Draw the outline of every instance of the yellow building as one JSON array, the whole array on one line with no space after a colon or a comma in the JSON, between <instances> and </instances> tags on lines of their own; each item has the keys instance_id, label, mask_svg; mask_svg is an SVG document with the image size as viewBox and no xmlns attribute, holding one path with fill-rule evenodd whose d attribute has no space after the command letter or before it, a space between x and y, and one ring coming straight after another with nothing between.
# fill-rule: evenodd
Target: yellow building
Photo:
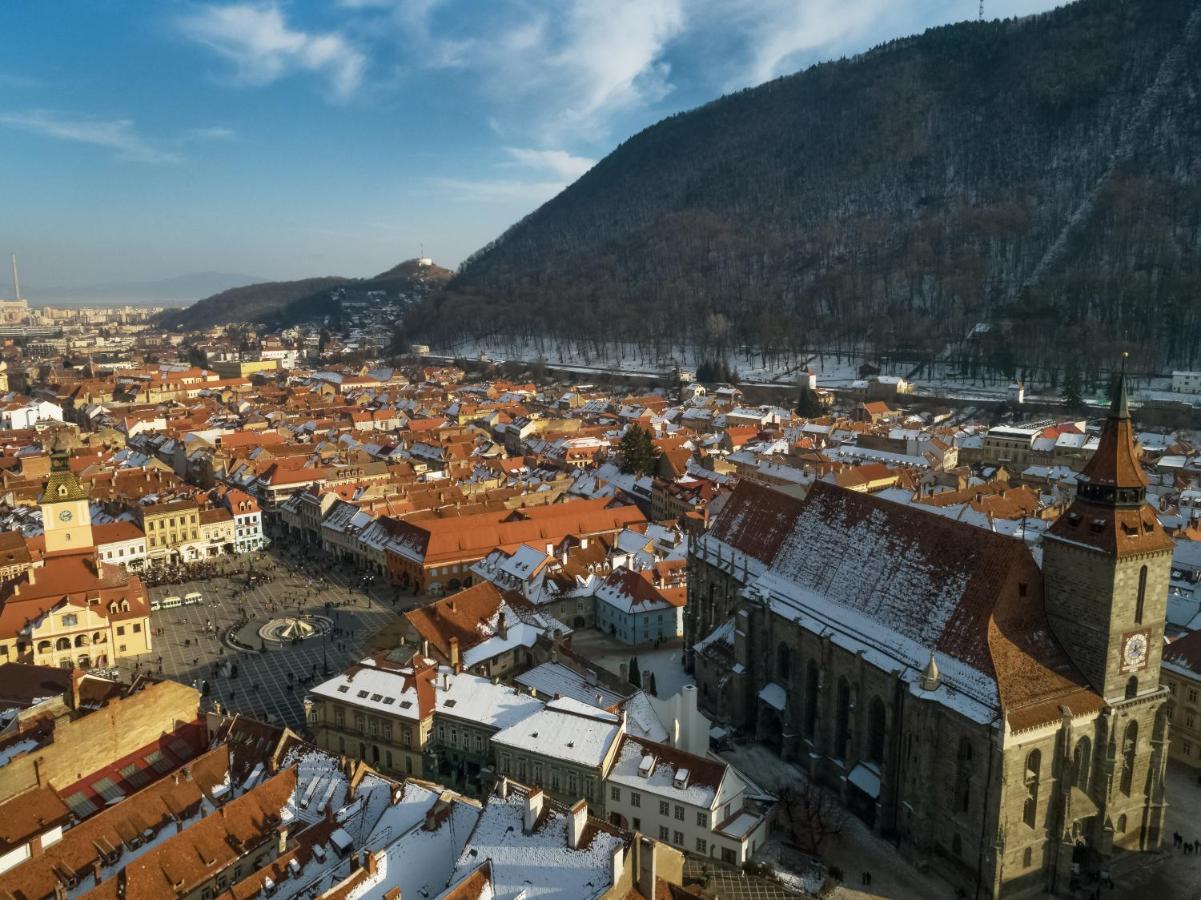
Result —
<instances>
[{"instance_id":1,"label":"yellow building","mask_svg":"<svg viewBox=\"0 0 1201 900\"><path fill-rule=\"evenodd\" d=\"M51 452L51 469L41 500L41 504L46 554L87 550L94 546L91 525L89 499L78 479L69 469L69 453L60 445Z\"/></svg>"},{"instance_id":2,"label":"yellow building","mask_svg":"<svg viewBox=\"0 0 1201 900\"><path fill-rule=\"evenodd\" d=\"M147 558L151 561L166 560L171 562L200 558L201 539L198 504L192 500L181 500L141 507L138 512L146 539Z\"/></svg>"},{"instance_id":3,"label":"yellow building","mask_svg":"<svg viewBox=\"0 0 1201 900\"><path fill-rule=\"evenodd\" d=\"M1201 772L1201 631L1195 631L1173 641L1164 648L1160 679L1173 696L1169 756Z\"/></svg>"},{"instance_id":4,"label":"yellow building","mask_svg":"<svg viewBox=\"0 0 1201 900\"><path fill-rule=\"evenodd\" d=\"M69 667L113 664L117 659L149 652L152 647L147 592L141 580L120 567L100 563L93 545L88 498L77 478L69 469L67 452L59 447L53 451L51 469L41 503L45 535L46 555L43 566L31 568L0 587L0 662L18 662Z\"/></svg>"},{"instance_id":5,"label":"yellow building","mask_svg":"<svg viewBox=\"0 0 1201 900\"><path fill-rule=\"evenodd\" d=\"M276 359L263 359L261 360L243 360L219 361L209 364L209 368L225 379L240 378L246 378L255 373L275 371L280 368L280 361Z\"/></svg>"}]
</instances>

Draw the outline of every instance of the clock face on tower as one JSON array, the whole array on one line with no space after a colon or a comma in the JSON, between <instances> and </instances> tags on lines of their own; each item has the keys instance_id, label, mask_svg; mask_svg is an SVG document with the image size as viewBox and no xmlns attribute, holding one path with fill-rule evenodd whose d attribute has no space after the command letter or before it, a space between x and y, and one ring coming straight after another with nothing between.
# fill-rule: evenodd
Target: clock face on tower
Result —
<instances>
[{"instance_id":1,"label":"clock face on tower","mask_svg":"<svg viewBox=\"0 0 1201 900\"><path fill-rule=\"evenodd\" d=\"M59 513L59 518L63 523L71 521L72 517L72 512L69 510L64 510Z\"/></svg>"},{"instance_id":2,"label":"clock face on tower","mask_svg":"<svg viewBox=\"0 0 1201 900\"><path fill-rule=\"evenodd\" d=\"M1126 672L1133 672L1146 668L1149 646L1148 632L1142 631L1128 634L1123 639L1121 647L1121 671Z\"/></svg>"}]
</instances>

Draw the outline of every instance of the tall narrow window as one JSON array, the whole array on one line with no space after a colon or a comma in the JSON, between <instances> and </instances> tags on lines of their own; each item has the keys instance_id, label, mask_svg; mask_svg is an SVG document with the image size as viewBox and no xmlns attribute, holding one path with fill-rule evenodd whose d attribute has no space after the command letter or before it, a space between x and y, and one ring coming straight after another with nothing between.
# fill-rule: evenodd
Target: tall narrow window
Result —
<instances>
[{"instance_id":1,"label":"tall narrow window","mask_svg":"<svg viewBox=\"0 0 1201 900\"><path fill-rule=\"evenodd\" d=\"M814 739L816 735L817 711L819 696L819 672L815 661L811 659L807 664L806 675L805 693L806 697L804 715L804 733L807 738Z\"/></svg>"},{"instance_id":2,"label":"tall narrow window","mask_svg":"<svg viewBox=\"0 0 1201 900\"><path fill-rule=\"evenodd\" d=\"M1125 731L1122 750L1122 766L1120 780L1120 787L1123 794L1129 797L1132 793L1134 769L1138 736L1138 726L1136 722L1130 722Z\"/></svg>"},{"instance_id":3,"label":"tall narrow window","mask_svg":"<svg viewBox=\"0 0 1201 900\"><path fill-rule=\"evenodd\" d=\"M1023 818L1026 825L1032 828L1036 826L1037 818L1039 783L1041 764L1041 752L1033 749L1027 757L1025 777L1027 796L1024 803Z\"/></svg>"},{"instance_id":4,"label":"tall narrow window","mask_svg":"<svg viewBox=\"0 0 1201 900\"><path fill-rule=\"evenodd\" d=\"M1147 579L1148 573L1148 567L1144 564L1140 570L1138 586L1138 590L1135 617L1135 622L1140 625L1143 621Z\"/></svg>"},{"instance_id":5,"label":"tall narrow window","mask_svg":"<svg viewBox=\"0 0 1201 900\"><path fill-rule=\"evenodd\" d=\"M777 679L781 684L786 686L788 682L790 670L790 662L791 652L789 647L785 643L781 642L777 648L777 656L776 673Z\"/></svg>"},{"instance_id":6,"label":"tall narrow window","mask_svg":"<svg viewBox=\"0 0 1201 900\"><path fill-rule=\"evenodd\" d=\"M886 722L886 711L883 703L878 697L874 697L869 705L868 714L868 741L866 751L867 760L878 764L883 762L885 744Z\"/></svg>"},{"instance_id":7,"label":"tall narrow window","mask_svg":"<svg viewBox=\"0 0 1201 900\"><path fill-rule=\"evenodd\" d=\"M1073 756L1073 782L1076 787L1087 792L1091 765L1091 742L1087 736L1080 738L1076 745Z\"/></svg>"},{"instance_id":8,"label":"tall narrow window","mask_svg":"<svg viewBox=\"0 0 1201 900\"><path fill-rule=\"evenodd\" d=\"M845 758L849 728L851 699L849 684L845 678L840 678L837 686L836 720L835 737L833 751L836 758L841 759Z\"/></svg>"},{"instance_id":9,"label":"tall narrow window","mask_svg":"<svg viewBox=\"0 0 1201 900\"><path fill-rule=\"evenodd\" d=\"M955 808L961 812L968 812L970 807L972 760L973 754L971 742L968 738L962 737L959 742L957 757L957 767L955 787Z\"/></svg>"}]
</instances>

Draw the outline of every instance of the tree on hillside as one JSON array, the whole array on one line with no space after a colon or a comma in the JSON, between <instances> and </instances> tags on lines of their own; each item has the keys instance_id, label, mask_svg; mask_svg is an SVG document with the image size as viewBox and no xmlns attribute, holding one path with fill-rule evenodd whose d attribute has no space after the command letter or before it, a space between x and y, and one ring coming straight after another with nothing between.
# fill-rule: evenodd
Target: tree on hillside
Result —
<instances>
[{"instance_id":1,"label":"tree on hillside","mask_svg":"<svg viewBox=\"0 0 1201 900\"><path fill-rule=\"evenodd\" d=\"M656 459L656 453L649 430L645 429L634 423L621 440L620 449L622 460L622 472L640 475L644 475L654 470Z\"/></svg>"},{"instance_id":2,"label":"tree on hillside","mask_svg":"<svg viewBox=\"0 0 1201 900\"><path fill-rule=\"evenodd\" d=\"M797 414L804 418L816 418L821 416L824 410L815 390L809 387L807 383L807 377L803 377L799 385L798 398L796 409Z\"/></svg>"},{"instance_id":3,"label":"tree on hillside","mask_svg":"<svg viewBox=\"0 0 1201 900\"><path fill-rule=\"evenodd\" d=\"M1074 414L1080 414L1087 411L1087 406L1082 395L1081 375L1078 367L1074 363L1066 369L1061 396L1068 411Z\"/></svg>"}]
</instances>

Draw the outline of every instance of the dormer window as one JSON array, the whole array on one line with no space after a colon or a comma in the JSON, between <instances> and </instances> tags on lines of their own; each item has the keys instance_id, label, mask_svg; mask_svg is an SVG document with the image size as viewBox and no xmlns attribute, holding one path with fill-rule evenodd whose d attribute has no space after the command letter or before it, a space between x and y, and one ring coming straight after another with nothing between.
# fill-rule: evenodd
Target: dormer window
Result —
<instances>
[{"instance_id":1,"label":"dormer window","mask_svg":"<svg viewBox=\"0 0 1201 900\"><path fill-rule=\"evenodd\" d=\"M60 497L66 497L68 493L67 486L60 484L58 488L58 493Z\"/></svg>"}]
</instances>

